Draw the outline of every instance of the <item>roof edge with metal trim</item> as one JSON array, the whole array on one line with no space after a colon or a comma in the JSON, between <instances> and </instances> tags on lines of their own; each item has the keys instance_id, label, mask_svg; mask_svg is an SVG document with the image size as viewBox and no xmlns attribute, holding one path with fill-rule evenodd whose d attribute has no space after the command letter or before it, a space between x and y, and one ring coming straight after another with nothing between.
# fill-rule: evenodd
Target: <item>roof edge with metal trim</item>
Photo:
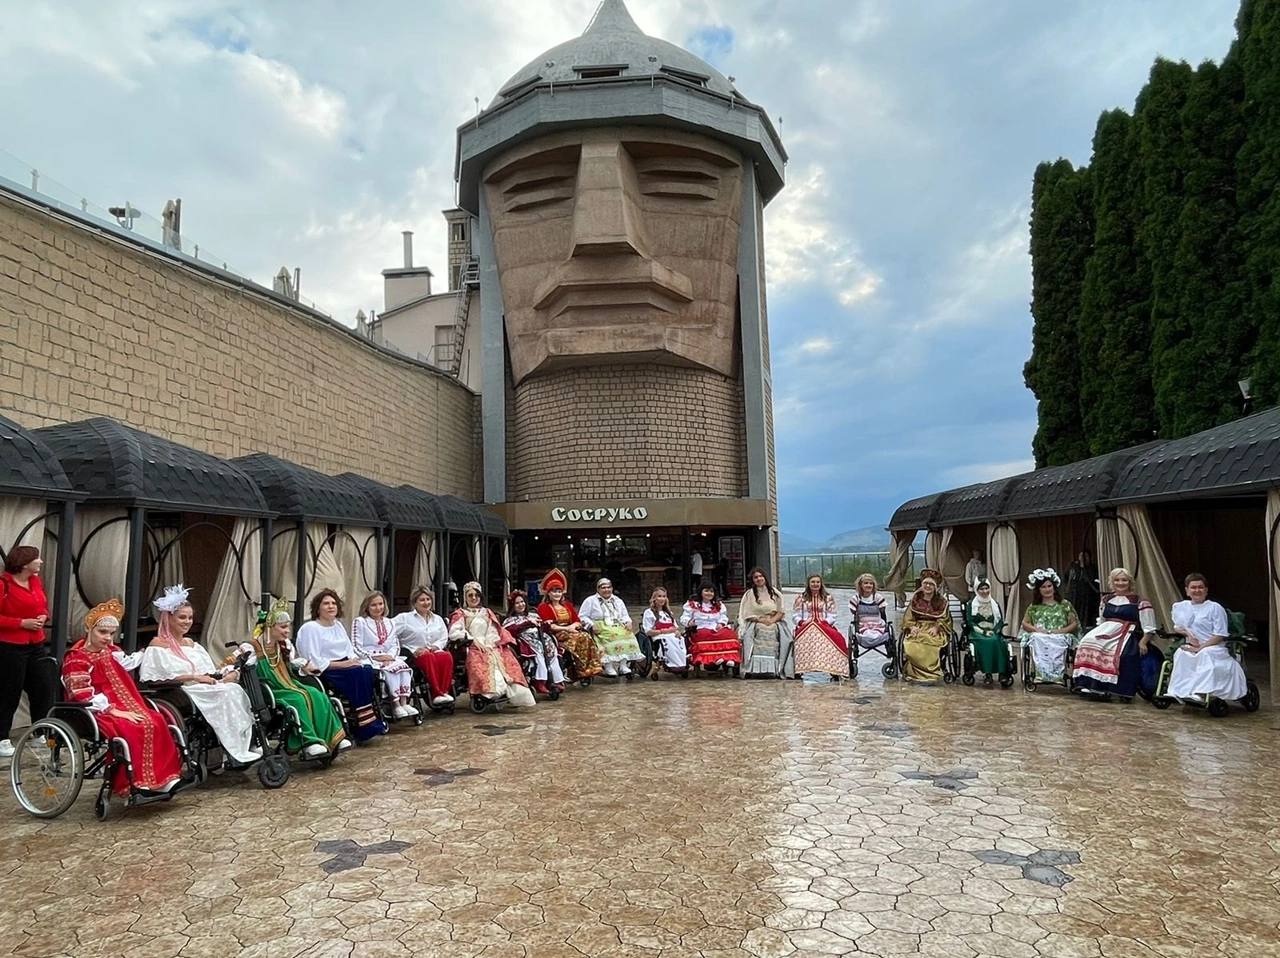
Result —
<instances>
[{"instance_id":1,"label":"roof edge with metal trim","mask_svg":"<svg viewBox=\"0 0 1280 958\"><path fill-rule=\"evenodd\" d=\"M281 518L302 521L330 522L338 524L381 527L383 521L373 501L364 492L341 479L266 453L254 453L231 460L255 481L268 505Z\"/></svg>"},{"instance_id":2,"label":"roof edge with metal trim","mask_svg":"<svg viewBox=\"0 0 1280 958\"><path fill-rule=\"evenodd\" d=\"M59 461L50 448L31 430L0 414L0 495L60 501L83 499L83 495L74 490Z\"/></svg>"}]
</instances>

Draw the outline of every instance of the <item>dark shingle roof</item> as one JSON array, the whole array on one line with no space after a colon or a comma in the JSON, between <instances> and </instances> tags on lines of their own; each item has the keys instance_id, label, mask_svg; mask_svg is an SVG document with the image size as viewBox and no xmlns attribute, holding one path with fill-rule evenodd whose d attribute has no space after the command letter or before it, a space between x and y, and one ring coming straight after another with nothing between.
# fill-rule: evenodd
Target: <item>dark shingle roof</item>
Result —
<instances>
[{"instance_id":1,"label":"dark shingle roof","mask_svg":"<svg viewBox=\"0 0 1280 958\"><path fill-rule=\"evenodd\" d=\"M909 530L918 530L927 528L940 498L944 493L935 493L907 501L897 509L890 520L889 527L890 531Z\"/></svg>"},{"instance_id":2,"label":"dark shingle roof","mask_svg":"<svg viewBox=\"0 0 1280 958\"><path fill-rule=\"evenodd\" d=\"M483 506L476 506L480 511L486 534L497 537L505 537L509 535L509 530L503 519L495 512Z\"/></svg>"},{"instance_id":3,"label":"dark shingle roof","mask_svg":"<svg viewBox=\"0 0 1280 958\"><path fill-rule=\"evenodd\" d=\"M1176 497L1203 497L1257 492L1280 484L1280 406L1190 436L1157 444L1132 459L1116 481L1110 497L1112 503L1159 500Z\"/></svg>"},{"instance_id":4,"label":"dark shingle roof","mask_svg":"<svg viewBox=\"0 0 1280 958\"><path fill-rule=\"evenodd\" d=\"M56 455L72 487L93 502L141 506L147 508L249 516L269 514L270 510L254 480L234 463L103 417L42 428L32 432Z\"/></svg>"},{"instance_id":5,"label":"dark shingle roof","mask_svg":"<svg viewBox=\"0 0 1280 958\"><path fill-rule=\"evenodd\" d=\"M438 497L447 528L451 531L485 535L486 529L481 509L475 505L452 495L445 495Z\"/></svg>"},{"instance_id":6,"label":"dark shingle roof","mask_svg":"<svg viewBox=\"0 0 1280 958\"><path fill-rule=\"evenodd\" d=\"M38 436L4 416L0 416L0 494L34 498L63 500L75 497L70 483L58 459Z\"/></svg>"},{"instance_id":7,"label":"dark shingle roof","mask_svg":"<svg viewBox=\"0 0 1280 958\"><path fill-rule=\"evenodd\" d=\"M1119 475L1132 458L1155 444L1149 443L1066 465L1041 469L1027 475L1011 492L1003 516L1010 519L1042 515L1067 515L1093 512L1097 504L1109 496Z\"/></svg>"},{"instance_id":8,"label":"dark shingle roof","mask_svg":"<svg viewBox=\"0 0 1280 958\"><path fill-rule=\"evenodd\" d=\"M1031 473L996 480L964 487L945 493L930 521L930 525L949 526L988 522L999 518L1013 489Z\"/></svg>"},{"instance_id":9,"label":"dark shingle roof","mask_svg":"<svg viewBox=\"0 0 1280 958\"><path fill-rule=\"evenodd\" d=\"M348 472L337 476L365 495L372 501L383 523L403 529L436 530L443 528L440 512L432 497L408 486L392 487L360 475Z\"/></svg>"},{"instance_id":10,"label":"dark shingle roof","mask_svg":"<svg viewBox=\"0 0 1280 958\"><path fill-rule=\"evenodd\" d=\"M367 526L381 526L383 522L374 504L366 494L342 479L313 470L265 453L254 453L232 461L254 479L270 508L284 518Z\"/></svg>"}]
</instances>

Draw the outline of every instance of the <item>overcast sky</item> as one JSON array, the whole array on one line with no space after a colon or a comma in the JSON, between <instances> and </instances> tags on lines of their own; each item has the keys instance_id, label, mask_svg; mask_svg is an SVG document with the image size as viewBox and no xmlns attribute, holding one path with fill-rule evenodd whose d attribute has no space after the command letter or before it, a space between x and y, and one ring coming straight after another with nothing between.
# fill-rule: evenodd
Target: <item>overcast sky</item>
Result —
<instances>
[{"instance_id":1,"label":"overcast sky","mask_svg":"<svg viewBox=\"0 0 1280 958\"><path fill-rule=\"evenodd\" d=\"M767 247L782 529L817 541L849 528L884 523L895 506L910 496L1029 468L1035 409L1020 375L1030 347L1029 188L1035 163L1060 156L1085 163L1097 114L1116 105L1130 108L1156 54L1191 61L1222 57L1232 37L1237 0L629 0L640 27L708 58L778 121L790 156L787 187L767 212ZM301 267L303 294L348 323L358 308L381 309L381 268L400 265L400 230L417 230L418 260L445 274L443 209L453 204L454 130L527 61L586 27L597 0L504 0L350 3L4 2L0 62L0 174L16 178L27 165L103 207L126 200L156 216L168 197L183 197L183 234L261 283L282 266Z\"/></svg>"}]
</instances>

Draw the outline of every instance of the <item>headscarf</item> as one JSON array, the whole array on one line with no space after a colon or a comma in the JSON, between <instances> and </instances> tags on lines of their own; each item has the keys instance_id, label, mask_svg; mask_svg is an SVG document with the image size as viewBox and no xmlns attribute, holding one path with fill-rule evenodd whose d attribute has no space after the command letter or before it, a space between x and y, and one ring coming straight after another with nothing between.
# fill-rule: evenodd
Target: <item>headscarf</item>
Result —
<instances>
[{"instance_id":1,"label":"headscarf","mask_svg":"<svg viewBox=\"0 0 1280 958\"><path fill-rule=\"evenodd\" d=\"M989 594L985 600L977 593L984 587L991 591L991 582L985 577L978 577L974 585L974 595L970 603L970 613L976 616L979 612L979 604L983 602L989 602L993 616L998 620L1001 616L1001 609L993 594Z\"/></svg>"}]
</instances>

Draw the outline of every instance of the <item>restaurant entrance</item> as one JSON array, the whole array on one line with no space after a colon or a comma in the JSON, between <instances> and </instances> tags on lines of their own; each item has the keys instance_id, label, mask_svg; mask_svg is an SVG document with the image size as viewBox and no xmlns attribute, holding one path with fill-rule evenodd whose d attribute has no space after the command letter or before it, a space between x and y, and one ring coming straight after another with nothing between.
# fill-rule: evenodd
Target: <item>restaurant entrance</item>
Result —
<instances>
[{"instance_id":1,"label":"restaurant entrance","mask_svg":"<svg viewBox=\"0 0 1280 958\"><path fill-rule=\"evenodd\" d=\"M532 601L538 601L538 583L553 566L562 570L570 584L570 598L576 605L594 592L597 579L608 576L630 611L645 607L654 588L666 587L673 605L684 604L694 585L695 553L700 557L702 580L715 584L722 595L732 598L742 595L748 570L756 563L753 529L739 527L669 527L521 530L513 532L515 585L529 592Z\"/></svg>"}]
</instances>

